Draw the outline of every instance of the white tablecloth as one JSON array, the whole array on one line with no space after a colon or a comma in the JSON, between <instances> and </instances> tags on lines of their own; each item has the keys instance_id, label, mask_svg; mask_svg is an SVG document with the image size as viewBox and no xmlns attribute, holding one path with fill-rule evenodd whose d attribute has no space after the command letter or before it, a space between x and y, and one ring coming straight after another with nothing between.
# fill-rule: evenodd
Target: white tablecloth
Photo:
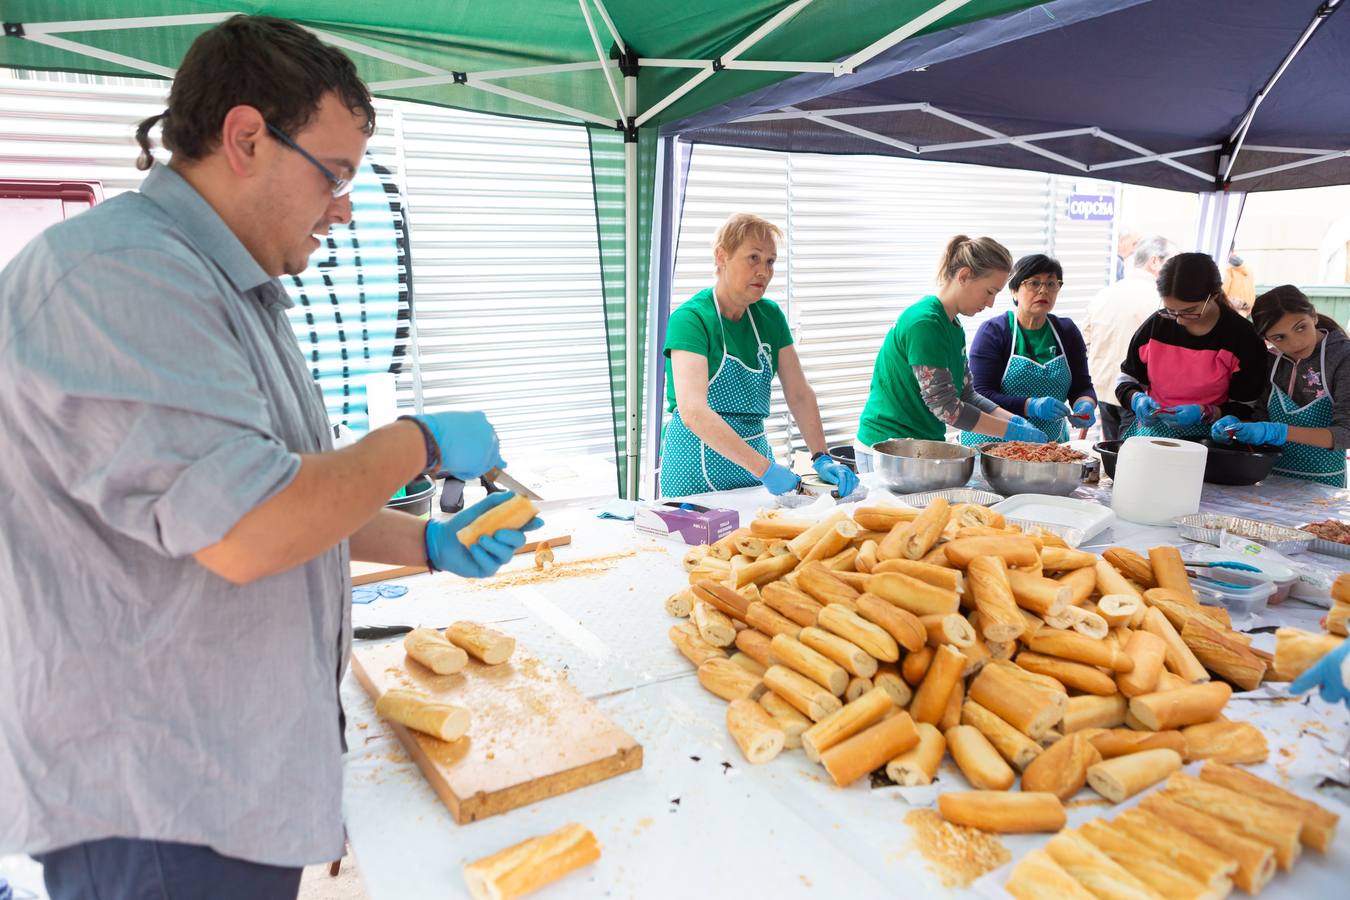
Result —
<instances>
[{"instance_id":1,"label":"white tablecloth","mask_svg":"<svg viewBox=\"0 0 1350 900\"><path fill-rule=\"evenodd\" d=\"M642 547L643 551L618 561L603 575L490 591L446 575L405 578L409 595L354 608L356 623L443 625L462 617L501 625L540 658L568 674L575 685L644 746L643 769L481 822L459 827L374 712L366 695L350 676L343 687L350 745L344 806L351 846L372 900L466 897L460 868L467 862L574 820L592 829L605 849L601 861L538 894L546 897L786 897L938 895L946 891L910 842L905 790L858 783L841 790L799 752L786 753L764 767L747 764L724 729L724 703L699 688L689 664L669 643L662 600L686 580L679 563L685 545L636 536L630 522L595 519L595 509L546 510L550 531L560 527L573 533L573 545L557 550L559 561ZM1350 716L1319 701L1235 700L1228 715L1258 721L1270 740L1271 761L1255 771L1280 782L1274 764L1305 794L1333 766L1350 733ZM1274 478L1258 488L1205 488L1205 508L1291 525L1332 516L1350 519L1350 493ZM1350 865L1350 828L1345 827L1330 857L1306 853L1292 874L1278 875L1266 896L1304 897L1341 895ZM1118 523L1092 545L1140 548L1180 542L1175 529ZM761 488L696 499L741 511L743 521L772 500ZM1267 615L1269 620L1315 630L1321 609L1290 601ZM1045 838L1014 835L1003 840L1016 858ZM1070 825L1115 812L1098 805L1070 810ZM938 780L947 789L966 789L949 760ZM1315 562L1349 571L1348 561L1317 556ZM1079 496L1098 499L1110 492L1084 487ZM931 803L931 794L909 792L914 803ZM1273 649L1273 637L1260 634L1257 645ZM1336 799L1319 793L1318 801L1337 808Z\"/></svg>"}]
</instances>

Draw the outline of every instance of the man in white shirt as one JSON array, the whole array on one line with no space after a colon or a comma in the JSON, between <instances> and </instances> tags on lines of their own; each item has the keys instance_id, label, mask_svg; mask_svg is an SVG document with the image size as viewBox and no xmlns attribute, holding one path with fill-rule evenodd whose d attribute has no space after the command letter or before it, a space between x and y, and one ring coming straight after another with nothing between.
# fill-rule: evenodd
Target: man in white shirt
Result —
<instances>
[{"instance_id":1,"label":"man in white shirt","mask_svg":"<svg viewBox=\"0 0 1350 900\"><path fill-rule=\"evenodd\" d=\"M1158 308L1160 302L1155 283L1158 273L1166 259L1176 252L1176 247L1166 238L1155 236L1141 240L1136 244L1129 268L1122 279L1100 290L1089 303L1082 331L1087 346L1089 366L1093 387L1097 394L1099 414L1104 440L1117 440L1130 423L1133 413L1112 402L1115 398L1115 384L1132 337L1145 320Z\"/></svg>"}]
</instances>

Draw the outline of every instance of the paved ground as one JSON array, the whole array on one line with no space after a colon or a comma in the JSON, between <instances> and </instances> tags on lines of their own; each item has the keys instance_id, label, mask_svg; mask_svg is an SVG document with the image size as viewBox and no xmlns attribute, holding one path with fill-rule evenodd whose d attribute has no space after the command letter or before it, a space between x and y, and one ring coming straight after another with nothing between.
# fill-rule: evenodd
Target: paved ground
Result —
<instances>
[{"instance_id":1,"label":"paved ground","mask_svg":"<svg viewBox=\"0 0 1350 900\"><path fill-rule=\"evenodd\" d=\"M339 873L336 877L330 877L327 865L307 867L303 876L297 900L367 900L367 895L358 873L355 861L351 856L345 856L342 861Z\"/></svg>"}]
</instances>

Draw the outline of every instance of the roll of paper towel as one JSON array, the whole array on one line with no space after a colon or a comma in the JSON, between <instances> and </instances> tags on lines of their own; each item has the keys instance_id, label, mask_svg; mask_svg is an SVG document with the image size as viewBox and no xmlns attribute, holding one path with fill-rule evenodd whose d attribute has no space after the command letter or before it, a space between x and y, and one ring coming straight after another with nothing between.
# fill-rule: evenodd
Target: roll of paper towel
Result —
<instances>
[{"instance_id":1,"label":"roll of paper towel","mask_svg":"<svg viewBox=\"0 0 1350 900\"><path fill-rule=\"evenodd\" d=\"M1170 524L1177 517L1196 513L1199 508L1208 451L1201 443L1158 437L1135 436L1126 440L1120 449L1115 470L1112 507L1118 516L1128 521L1144 524Z\"/></svg>"}]
</instances>

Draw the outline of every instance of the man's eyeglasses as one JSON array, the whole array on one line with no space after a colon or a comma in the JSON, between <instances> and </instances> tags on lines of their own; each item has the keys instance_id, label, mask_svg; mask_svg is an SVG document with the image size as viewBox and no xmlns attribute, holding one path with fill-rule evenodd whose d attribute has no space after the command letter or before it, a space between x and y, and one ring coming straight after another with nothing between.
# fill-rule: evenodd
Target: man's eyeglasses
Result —
<instances>
[{"instance_id":1,"label":"man's eyeglasses","mask_svg":"<svg viewBox=\"0 0 1350 900\"><path fill-rule=\"evenodd\" d=\"M278 140L296 152L320 171L330 184L332 196L335 199L345 196L353 189L354 179L348 179L340 178L313 156L298 145L295 141L282 131L271 124L266 122L267 130Z\"/></svg>"},{"instance_id":2,"label":"man's eyeglasses","mask_svg":"<svg viewBox=\"0 0 1350 900\"><path fill-rule=\"evenodd\" d=\"M1215 295L1211 294L1206 299L1198 312L1176 312L1168 308L1164 305L1159 307L1158 315L1164 318L1175 320L1193 321L1202 318L1207 310L1208 304L1213 300Z\"/></svg>"},{"instance_id":3,"label":"man's eyeglasses","mask_svg":"<svg viewBox=\"0 0 1350 900\"><path fill-rule=\"evenodd\" d=\"M1036 293L1043 291L1047 291L1050 293L1056 293L1063 287L1063 282L1052 279L1047 280L1037 279L1022 281L1021 286L1028 288L1031 292Z\"/></svg>"}]
</instances>

